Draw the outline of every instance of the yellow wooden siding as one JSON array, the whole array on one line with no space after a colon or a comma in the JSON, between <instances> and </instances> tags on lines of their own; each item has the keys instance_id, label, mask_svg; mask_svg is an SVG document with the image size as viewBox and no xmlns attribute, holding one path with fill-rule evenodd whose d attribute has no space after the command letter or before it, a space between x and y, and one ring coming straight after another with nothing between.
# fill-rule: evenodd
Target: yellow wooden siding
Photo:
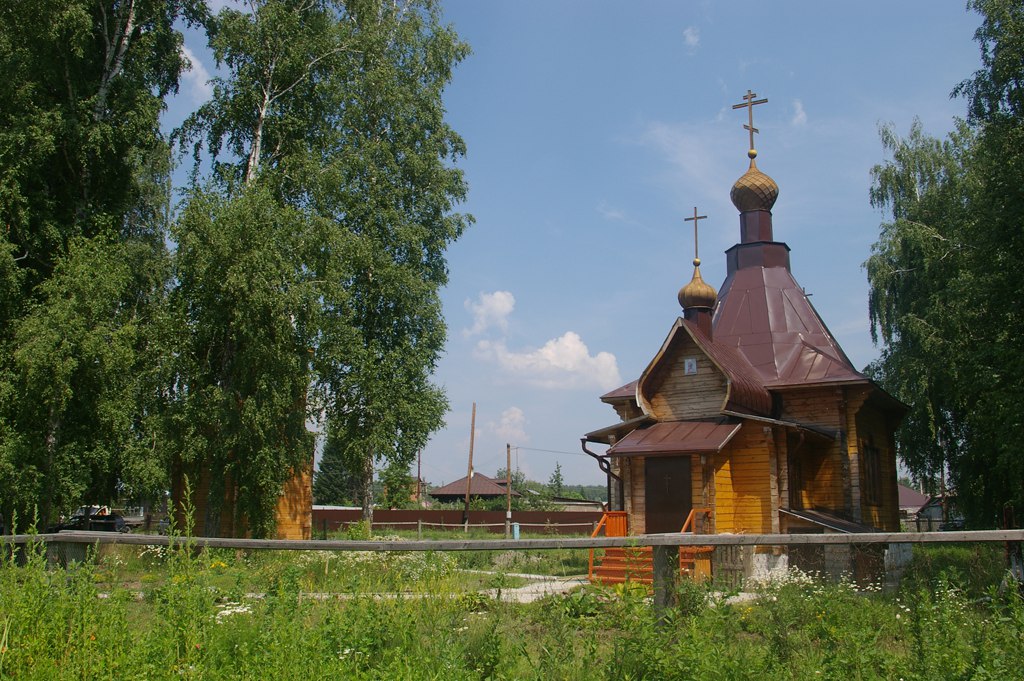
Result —
<instances>
[{"instance_id":1,"label":"yellow wooden siding","mask_svg":"<svg viewBox=\"0 0 1024 681\"><path fill-rule=\"evenodd\" d=\"M312 461L310 464L294 475L285 483L275 511L276 523L276 539L311 539L312 515Z\"/></svg>"},{"instance_id":2,"label":"yellow wooden siding","mask_svg":"<svg viewBox=\"0 0 1024 681\"><path fill-rule=\"evenodd\" d=\"M716 457L715 484L715 496L716 532L753 533L770 532L772 527L770 462L766 438L759 423L747 422L727 446Z\"/></svg>"}]
</instances>

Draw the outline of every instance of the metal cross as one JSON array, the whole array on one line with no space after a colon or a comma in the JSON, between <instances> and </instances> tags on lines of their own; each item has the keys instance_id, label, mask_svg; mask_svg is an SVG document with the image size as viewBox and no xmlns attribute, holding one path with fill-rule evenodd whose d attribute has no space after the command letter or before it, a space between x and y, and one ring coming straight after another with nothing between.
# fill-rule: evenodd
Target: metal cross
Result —
<instances>
[{"instance_id":1,"label":"metal cross","mask_svg":"<svg viewBox=\"0 0 1024 681\"><path fill-rule=\"evenodd\" d=\"M695 259L698 259L698 249L697 236L698 221L701 219L707 219L707 215L698 215L697 207L694 207L694 212L693 217L685 218L684 221L694 221L694 245Z\"/></svg>"},{"instance_id":2,"label":"metal cross","mask_svg":"<svg viewBox=\"0 0 1024 681\"><path fill-rule=\"evenodd\" d=\"M767 98L755 100L756 94L748 89L747 94L743 96L744 102L739 104L733 105L733 109L748 108L748 124L744 125L743 128L749 131L749 140L750 150L754 150L754 134L760 131L753 126L753 106L762 104L768 102Z\"/></svg>"}]
</instances>

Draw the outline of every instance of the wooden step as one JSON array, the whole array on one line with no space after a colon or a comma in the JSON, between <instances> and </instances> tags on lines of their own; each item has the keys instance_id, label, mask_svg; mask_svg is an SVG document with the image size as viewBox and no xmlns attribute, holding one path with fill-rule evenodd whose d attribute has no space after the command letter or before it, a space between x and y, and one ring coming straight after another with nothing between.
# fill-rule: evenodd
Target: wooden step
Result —
<instances>
[{"instance_id":1,"label":"wooden step","mask_svg":"<svg viewBox=\"0 0 1024 681\"><path fill-rule=\"evenodd\" d=\"M596 553L592 579L594 583L611 584L629 582L648 584L653 583L653 552L651 547L610 547L602 554ZM708 569L698 570L697 560L706 560L710 547L680 547L679 567L681 575L688 576L700 575Z\"/></svg>"}]
</instances>

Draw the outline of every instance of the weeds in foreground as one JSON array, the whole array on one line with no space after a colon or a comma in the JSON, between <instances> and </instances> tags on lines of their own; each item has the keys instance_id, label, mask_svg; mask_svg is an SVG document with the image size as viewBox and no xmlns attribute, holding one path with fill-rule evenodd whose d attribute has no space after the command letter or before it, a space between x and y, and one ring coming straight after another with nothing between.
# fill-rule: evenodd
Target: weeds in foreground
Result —
<instances>
[{"instance_id":1,"label":"weeds in foreground","mask_svg":"<svg viewBox=\"0 0 1024 681\"><path fill-rule=\"evenodd\" d=\"M729 600L707 585L680 584L677 609L660 619L655 617L645 588L585 588L528 605L503 603L480 593L462 592L443 575L419 579L382 597L368 593L398 582L396 577L371 578L372 571L402 571L400 564L361 559L343 565L337 557L258 555L196 550L184 542L172 550L103 557L62 570L49 567L41 547L31 547L20 566L9 551L0 566L0 678L309 679L765 679L1016 679L1024 665L1024 605L1018 595L991 589L979 599L947 576L919 580L898 594L866 593L849 583L832 584L802 578L762 585L752 600ZM344 598L314 599L309 590L323 579L366 569L367 575ZM123 570L144 570L159 576L155 581L115 578ZM128 589L112 586L122 582L138 585ZM446 570L437 563L425 571Z\"/></svg>"}]
</instances>

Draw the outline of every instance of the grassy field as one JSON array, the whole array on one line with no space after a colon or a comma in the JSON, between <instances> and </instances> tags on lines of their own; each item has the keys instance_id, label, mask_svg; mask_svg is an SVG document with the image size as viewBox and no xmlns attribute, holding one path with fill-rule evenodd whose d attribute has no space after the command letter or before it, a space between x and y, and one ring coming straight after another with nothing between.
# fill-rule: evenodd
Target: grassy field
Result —
<instances>
[{"instance_id":1,"label":"grassy field","mask_svg":"<svg viewBox=\"0 0 1024 681\"><path fill-rule=\"evenodd\" d=\"M787 581L759 587L751 600L689 583L679 585L679 606L658 622L644 589L588 587L530 604L507 603L476 592L479 587L511 585L505 572L579 569L579 556L505 557L504 552L455 554L391 554L261 553L144 549L120 546L66 570L49 568L40 552L31 552L20 566L8 550L0 571L0 678L35 679L913 679L1020 679L1024 663L1024 604L1014 591L999 593L998 547L930 549L920 553L900 592L857 591L849 584L823 584L796 573ZM497 569L494 575L462 573L462 567Z\"/></svg>"}]
</instances>

